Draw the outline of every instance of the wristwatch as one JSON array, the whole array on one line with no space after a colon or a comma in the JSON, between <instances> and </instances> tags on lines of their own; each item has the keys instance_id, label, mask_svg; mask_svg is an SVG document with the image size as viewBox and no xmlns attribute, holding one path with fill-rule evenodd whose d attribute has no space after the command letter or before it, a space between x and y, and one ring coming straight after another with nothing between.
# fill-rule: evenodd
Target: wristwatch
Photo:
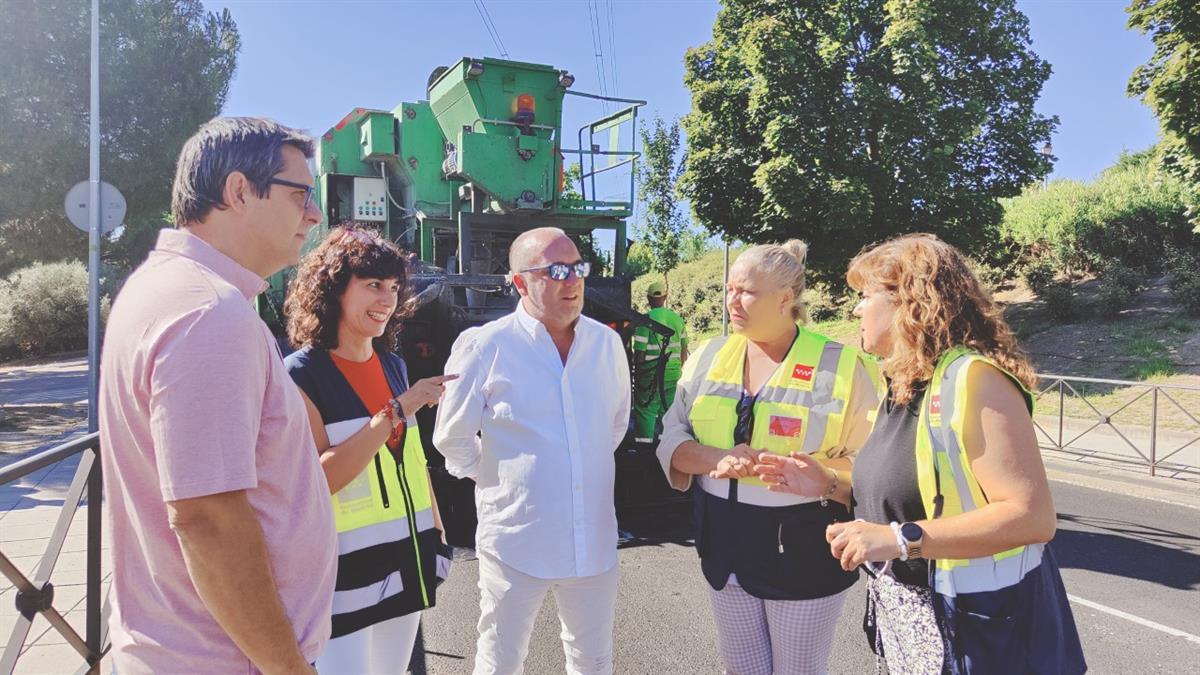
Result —
<instances>
[{"instance_id":1,"label":"wristwatch","mask_svg":"<svg viewBox=\"0 0 1200 675\"><path fill-rule=\"evenodd\" d=\"M914 522L906 522L900 525L899 534L903 538L907 545L907 557L910 559L923 558L922 551L923 541L925 534L922 528Z\"/></svg>"}]
</instances>

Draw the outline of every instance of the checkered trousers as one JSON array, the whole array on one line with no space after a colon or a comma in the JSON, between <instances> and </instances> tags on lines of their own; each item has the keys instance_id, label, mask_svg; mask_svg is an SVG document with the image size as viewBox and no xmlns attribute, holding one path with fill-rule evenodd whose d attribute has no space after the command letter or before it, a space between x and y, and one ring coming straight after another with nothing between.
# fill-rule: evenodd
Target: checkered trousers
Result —
<instances>
[{"instance_id":1,"label":"checkered trousers","mask_svg":"<svg viewBox=\"0 0 1200 675\"><path fill-rule=\"evenodd\" d=\"M717 627L719 650L727 675L825 675L836 626L846 595L846 591L830 596L807 600L765 600L752 596L732 579L721 591L709 590Z\"/></svg>"}]
</instances>

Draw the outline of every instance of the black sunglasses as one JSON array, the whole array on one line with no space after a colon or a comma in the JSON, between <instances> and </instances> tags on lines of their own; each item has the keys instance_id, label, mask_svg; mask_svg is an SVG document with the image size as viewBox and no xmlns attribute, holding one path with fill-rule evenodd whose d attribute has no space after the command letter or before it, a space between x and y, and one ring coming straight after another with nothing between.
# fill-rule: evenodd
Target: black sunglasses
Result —
<instances>
[{"instance_id":1,"label":"black sunglasses","mask_svg":"<svg viewBox=\"0 0 1200 675\"><path fill-rule=\"evenodd\" d=\"M303 205L303 209L307 210L314 198L315 190L315 185L309 185L272 177L268 180L268 184L273 184L307 191Z\"/></svg>"},{"instance_id":2,"label":"black sunglasses","mask_svg":"<svg viewBox=\"0 0 1200 675\"><path fill-rule=\"evenodd\" d=\"M550 278L557 281L564 281L568 279L572 270L573 270L577 278L582 279L587 277L590 273L591 266L589 262L566 263L555 262L545 266L520 270L520 273L547 271Z\"/></svg>"}]
</instances>

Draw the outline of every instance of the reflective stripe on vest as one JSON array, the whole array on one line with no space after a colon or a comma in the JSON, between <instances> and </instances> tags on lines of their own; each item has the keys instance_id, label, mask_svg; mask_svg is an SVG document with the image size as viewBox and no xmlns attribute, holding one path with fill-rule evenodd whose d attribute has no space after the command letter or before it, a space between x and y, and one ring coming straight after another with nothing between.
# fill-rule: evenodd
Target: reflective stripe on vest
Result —
<instances>
[{"instance_id":1,"label":"reflective stripe on vest","mask_svg":"<svg viewBox=\"0 0 1200 675\"><path fill-rule=\"evenodd\" d=\"M987 500L973 472L963 442L966 413L972 393L968 388L967 379L970 364L977 362L988 363L1004 372L1018 385L1032 413L1033 396L1018 380L991 360L963 347L957 347L943 356L934 372L928 394L922 404L915 447L919 489L927 518L948 517L971 511L986 504ZM1017 583L1041 562L1043 545L1034 544L1011 549L986 557L971 559L940 559L935 562L934 585L936 591L945 595L997 590ZM939 487L942 499L940 514L936 501Z\"/></svg>"},{"instance_id":2,"label":"reflective stripe on vest","mask_svg":"<svg viewBox=\"0 0 1200 675\"><path fill-rule=\"evenodd\" d=\"M426 607L430 604L424 586L424 576L434 570L423 570L420 561L420 545L414 535L434 528L431 493L428 482L425 454L416 420L411 416L408 420L402 452L403 473L385 444L381 446L375 457L353 480L332 496L339 556L374 546L412 538L417 555L414 563L422 583L421 593ZM374 605L403 590L397 576L396 587L387 585L385 594L372 596L365 588L383 589L378 582L365 587L334 593L346 593L340 599L336 597L334 614L346 613ZM342 443L369 422L370 418L359 418L325 425L331 447ZM354 597L368 602L357 606Z\"/></svg>"},{"instance_id":3,"label":"reflective stripe on vest","mask_svg":"<svg viewBox=\"0 0 1200 675\"><path fill-rule=\"evenodd\" d=\"M802 328L785 359L759 392L754 408L750 443L752 447L781 455L799 451L825 458L825 452L840 441L858 357L857 351ZM735 334L728 337L719 347L700 383L689 416L696 440L705 445L725 449L734 447L733 435L737 420L737 406L743 392L743 372L747 342L744 336ZM759 478L753 477L738 480L738 502L767 506L788 506L817 500L769 490ZM728 498L730 481L701 475L698 480L703 490L724 499Z\"/></svg>"}]
</instances>

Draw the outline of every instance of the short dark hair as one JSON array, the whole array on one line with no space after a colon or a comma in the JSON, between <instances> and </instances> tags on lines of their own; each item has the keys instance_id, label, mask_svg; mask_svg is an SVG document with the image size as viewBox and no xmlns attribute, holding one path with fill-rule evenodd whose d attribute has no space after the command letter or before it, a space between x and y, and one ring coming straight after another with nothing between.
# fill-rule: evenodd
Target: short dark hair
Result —
<instances>
[{"instance_id":1,"label":"short dark hair","mask_svg":"<svg viewBox=\"0 0 1200 675\"><path fill-rule=\"evenodd\" d=\"M179 227L202 221L213 210L227 207L223 200L223 191L226 179L233 171L242 172L250 182L256 195L262 197L270 188L269 180L282 169L284 163L281 150L284 145L290 145L302 151L307 159L314 155L313 140L303 132L287 127L267 118L243 117L217 117L204 124L184 145L179 156L172 192L172 214L175 225Z\"/></svg>"},{"instance_id":2,"label":"short dark hair","mask_svg":"<svg viewBox=\"0 0 1200 675\"><path fill-rule=\"evenodd\" d=\"M410 317L415 308L408 284L408 256L402 249L369 230L350 227L340 227L332 230L320 245L301 260L296 276L289 285L284 307L289 340L296 349L308 346L329 351L338 347L338 327L342 314L340 300L352 278L398 279L400 287L397 309L389 320L383 335L373 341L375 350L380 352L395 351L403 319Z\"/></svg>"}]
</instances>

